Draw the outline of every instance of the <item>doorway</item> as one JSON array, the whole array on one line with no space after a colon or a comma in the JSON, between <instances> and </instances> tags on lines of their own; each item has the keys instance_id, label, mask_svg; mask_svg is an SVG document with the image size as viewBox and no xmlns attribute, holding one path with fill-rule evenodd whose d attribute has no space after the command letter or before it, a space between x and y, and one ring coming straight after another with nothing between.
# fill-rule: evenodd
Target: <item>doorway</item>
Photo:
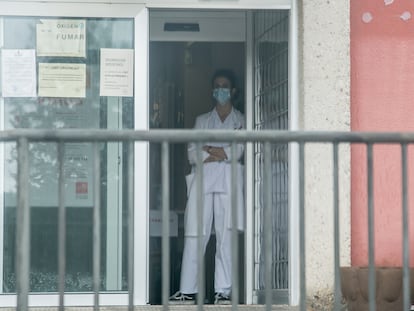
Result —
<instances>
[{"instance_id":1,"label":"doorway","mask_svg":"<svg viewBox=\"0 0 414 311\"><path fill-rule=\"evenodd\" d=\"M250 129L288 129L288 66L289 10L243 11L206 11L150 10L149 75L149 125L151 129L162 128L193 128L196 116L212 110L211 91L211 76L217 68L230 68L236 73L238 94L235 107L245 114ZM288 149L286 145L273 145L275 156L272 160L273 184L273 220L272 237L274 244L272 254L273 295L275 304L287 304L289 300L288 223L289 207L288 188ZM170 146L170 195L170 205L173 228L170 233L171 257L171 293L179 290L186 198L185 176L190 170L187 159L186 147L183 143ZM249 221L254 225L253 230L245 233L254 236L252 263L253 277L247 281L252 289L253 303L263 303L264 255L262 246L263 238L263 186L261 182L264 168L262 146L256 143L246 158L253 171L252 178L246 181L246 186L252 188L252 199L246 209L252 211ZM161 304L161 241L160 234L151 229L151 217L161 211L160 188L161 183L160 160L160 145L150 144L149 173L150 230L149 303ZM207 248L205 260L206 272L206 299L214 296L214 234ZM245 262L241 262L240 266L240 303L246 302ZM245 236L240 236L240 258L245 259ZM251 98L245 97L249 88L252 94ZM246 76L246 72L251 72L251 76Z\"/></svg>"},{"instance_id":2,"label":"doorway","mask_svg":"<svg viewBox=\"0 0 414 311\"><path fill-rule=\"evenodd\" d=\"M244 43L234 42L169 42L151 41L150 46L150 128L193 128L196 116L212 110L211 87L211 77L214 71L219 68L230 68L237 74L237 90L244 90L244 66L245 60ZM186 194L185 175L190 174L190 167L187 160L187 146L183 144L175 144L170 147L171 180L170 203L172 215L177 221L172 223L177 225L171 238L171 288L172 292L179 290L182 250L183 250L184 214L186 203ZM159 235L155 234L150 237L150 255L152 259L150 263L150 303L161 303L160 289L161 271L161 243ZM150 214L161 210L159 197L161 181L160 167L160 144L150 144ZM213 286L215 244L213 235L207 248L206 257L206 297L210 302L215 294L212 290ZM240 91L235 103L236 109L244 111L243 91Z\"/></svg>"}]
</instances>

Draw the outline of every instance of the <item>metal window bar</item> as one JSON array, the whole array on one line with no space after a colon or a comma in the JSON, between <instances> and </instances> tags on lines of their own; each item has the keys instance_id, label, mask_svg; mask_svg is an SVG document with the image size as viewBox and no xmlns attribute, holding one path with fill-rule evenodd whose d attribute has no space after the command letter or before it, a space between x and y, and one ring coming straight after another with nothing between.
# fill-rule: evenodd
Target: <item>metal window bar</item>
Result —
<instances>
[{"instance_id":1,"label":"metal window bar","mask_svg":"<svg viewBox=\"0 0 414 311\"><path fill-rule=\"evenodd\" d=\"M334 172L334 203L335 245L335 290L337 296L340 289L338 273L339 263L337 256L339 244L338 204L338 146L343 143L348 144L361 143L366 145L367 151L368 232L369 252L369 302L370 310L375 310L375 299L374 240L373 153L373 144L394 144L401 145L402 174L403 258L403 289L404 310L408 310L410 301L409 284L409 247L407 166L408 168L407 146L414 143L414 133L383 133L279 131L265 130L261 131L181 130L122 131L100 130L91 130L87 133L81 130L13 130L0 132L0 141L17 141L18 151L18 197L16 242L17 310L28 310L30 249L30 212L28 198L28 186L29 166L28 162L29 144L41 141L59 143L59 155L62 149L62 142L94 142L94 171L96 191L94 201L94 248L93 252L94 266L94 309L99 309L99 281L100 251L99 215L100 195L99 191L100 169L99 143L110 141L128 141L132 147L134 141L162 142L164 151L163 162L168 162L168 144L172 143L196 141L200 148L202 142L213 141L230 141L234 143L258 142L265 143L264 161L268 166L271 159L270 143L299 143L299 220L300 258L300 310L306 310L305 237L305 169L305 144L322 143L333 144ZM200 293L203 298L204 277L202 272L203 264L203 250L199 242L199 277ZM202 203L202 173L197 180L198 202ZM197 169L202 168L201 152L198 153ZM265 170L265 180L271 184L270 174ZM266 199L268 209L271 196L267 192ZM198 309L203 309L203 300L198 301ZM197 220L201 222L203 216L200 212ZM270 308L268 299L266 299L266 309ZM63 206L63 196L60 196L60 205ZM132 256L129 255L130 265L132 270ZM168 192L164 189L163 194L168 198ZM129 235L133 234L133 228L129 228ZM200 225L199 226L199 238L202 234ZM168 183L163 183L163 187L168 188ZM132 201L130 197L130 208L132 212ZM130 164L132 163L132 155L129 156ZM64 304L64 300L60 299L60 305ZM339 310L337 302L334 310ZM232 308L237 309L236 303ZM62 161L61 154L58 160ZM134 288L130 285L129 290Z\"/></svg>"},{"instance_id":2,"label":"metal window bar","mask_svg":"<svg viewBox=\"0 0 414 311\"><path fill-rule=\"evenodd\" d=\"M289 11L259 11L254 13L253 19L254 31L254 41L255 105L254 128L258 130L268 129L285 130L289 128L288 113L288 101L287 97L288 91L288 42L287 33L289 22ZM288 161L283 159L288 159L288 147L280 144L273 144L271 165L272 173L272 231L272 259L271 266L272 284L274 299L286 303L288 302L289 277L289 255L288 242L289 238L287 193L288 189ZM266 291L264 290L267 276L264 266L265 253L264 248L265 239L263 235L264 196L263 170L268 169L262 160L263 146L255 144L256 152L255 156L258 163L256 168L258 177L255 181L255 194L259 199L254 206L258 220L259 227L255 236L255 251L259 253L255 261L255 271L259 270L256 274L255 285L259 302L265 301Z\"/></svg>"}]
</instances>

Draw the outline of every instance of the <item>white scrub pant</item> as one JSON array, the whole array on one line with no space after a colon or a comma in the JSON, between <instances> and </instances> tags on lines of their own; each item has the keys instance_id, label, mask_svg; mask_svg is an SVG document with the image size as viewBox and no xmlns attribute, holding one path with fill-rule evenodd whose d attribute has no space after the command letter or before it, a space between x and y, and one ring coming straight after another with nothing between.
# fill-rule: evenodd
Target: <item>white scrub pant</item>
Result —
<instances>
[{"instance_id":1,"label":"white scrub pant","mask_svg":"<svg viewBox=\"0 0 414 311\"><path fill-rule=\"evenodd\" d=\"M229 195L224 193L212 193L204 195L204 232L206 233L203 237L203 254L205 254L206 247L209 240L214 218L214 225L216 237L215 271L214 278L214 282L215 292L220 292L229 295L231 290L231 228L227 227L228 222L226 218L226 209L231 208ZM198 292L198 254L197 250L198 240L196 236L186 236L184 242L184 247L181 271L181 278L180 291L185 294L192 294Z\"/></svg>"}]
</instances>

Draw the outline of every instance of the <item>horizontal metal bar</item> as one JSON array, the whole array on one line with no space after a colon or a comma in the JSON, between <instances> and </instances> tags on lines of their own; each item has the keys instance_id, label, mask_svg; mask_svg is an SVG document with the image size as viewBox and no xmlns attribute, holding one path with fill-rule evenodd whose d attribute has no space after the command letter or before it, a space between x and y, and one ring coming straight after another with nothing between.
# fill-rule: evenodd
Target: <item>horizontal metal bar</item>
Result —
<instances>
[{"instance_id":1,"label":"horizontal metal bar","mask_svg":"<svg viewBox=\"0 0 414 311\"><path fill-rule=\"evenodd\" d=\"M270 142L287 143L291 142L324 143L334 142L341 143L414 143L414 132L373 132L309 131L297 131L263 130L258 131L246 130L212 130L178 129L128 130L117 130L95 129L88 130L77 129L40 130L32 129L19 129L13 130L0 131L0 141L14 141L24 137L31 141L75 141L80 142L103 141L131 141L174 142L176 143L181 142L198 141L202 142L209 141L220 142L224 141L245 142Z\"/></svg>"}]
</instances>

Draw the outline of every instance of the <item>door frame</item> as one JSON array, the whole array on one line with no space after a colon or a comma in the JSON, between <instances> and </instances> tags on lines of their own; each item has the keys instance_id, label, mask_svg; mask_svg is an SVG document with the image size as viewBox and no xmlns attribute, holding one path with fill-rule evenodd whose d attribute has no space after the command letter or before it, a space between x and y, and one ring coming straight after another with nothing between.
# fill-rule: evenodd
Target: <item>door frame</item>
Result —
<instances>
[{"instance_id":1,"label":"door frame","mask_svg":"<svg viewBox=\"0 0 414 311\"><path fill-rule=\"evenodd\" d=\"M141 73L145 76L147 72L146 64L148 57L145 47L147 40L146 31L148 27L147 11L144 4L129 3L125 4L91 2L82 4L82 10L78 10L79 4L68 1L57 2L41 1L22 2L18 1L0 1L0 8L1 16L77 17L82 18L97 18L101 17L133 19L135 24L134 39L134 56L135 60L134 69L136 73ZM142 258L146 258L142 251L147 245L145 239L134 239L134 254L136 259L134 275L135 279L135 292L134 303L138 305L146 303L146 287L141 285L147 281L139 278L146 273L146 262L141 263ZM29 307L59 307L59 295L53 292L45 294L29 294ZM117 306L123 306L128 305L128 293L120 292L104 292L99 295L100 305ZM94 293L65 293L65 306L94 306ZM145 143L135 143L135 176L142 175L143 170L138 163L144 163L148 158L145 151L147 148ZM141 83L140 74L135 74L134 88L137 95L134 99L134 107L140 107L141 101L147 99L145 83ZM0 294L0 307L16 307L16 294ZM136 196L134 206L146 206L146 192L139 189L139 178L136 177L135 190L142 195ZM140 236L147 236L147 222L140 219L135 213L136 234ZM146 123L139 120L141 112L135 111L136 123L136 127L142 129L147 128ZM0 271L3 271L3 233L0 233ZM4 221L3 217L4 209L4 204L2 199L0 205L0 228L3 228ZM2 197L4 192L4 182L0 180L0 192ZM0 105L1 116L4 116L4 104L1 100ZM0 172L4 172L4 161L0 161ZM3 121L0 121L0 128L4 129ZM4 41L0 37L0 49ZM136 31L143 27L144 31ZM3 152L0 156L3 159Z\"/></svg>"},{"instance_id":2,"label":"door frame","mask_svg":"<svg viewBox=\"0 0 414 311\"><path fill-rule=\"evenodd\" d=\"M207 10L245 10L249 13L249 10L270 9L281 9L290 10L289 51L289 116L290 130L299 130L299 114L298 110L299 92L298 31L298 9L297 0L276 0L272 1L266 0L240 0L236 3L225 1L195 1L187 0L173 5L167 0L147 0L147 9L194 9L198 11ZM298 228L299 202L297 198L299 176L298 167L299 159L297 146L292 143L289 147L289 228L289 285L289 305L299 305L300 282L299 267L299 233ZM246 13L246 79L245 83L247 104L245 108L246 122L246 128L252 131L253 127L253 68L252 25L251 15ZM245 246L245 291L246 305L255 303L253 294L254 290L254 217L246 217ZM254 161L253 154L253 144L249 143L246 146L246 180L251 182L254 176L253 165ZM246 215L254 215L253 206L253 183L247 182L245 190L246 204Z\"/></svg>"}]
</instances>

